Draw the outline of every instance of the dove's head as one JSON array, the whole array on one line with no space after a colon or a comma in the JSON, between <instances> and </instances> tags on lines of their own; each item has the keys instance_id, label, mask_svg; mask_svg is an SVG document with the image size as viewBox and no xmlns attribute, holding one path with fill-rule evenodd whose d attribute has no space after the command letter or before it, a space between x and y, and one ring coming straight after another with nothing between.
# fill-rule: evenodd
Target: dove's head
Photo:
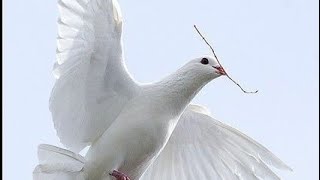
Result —
<instances>
[{"instance_id":1,"label":"dove's head","mask_svg":"<svg viewBox=\"0 0 320 180\"><path fill-rule=\"evenodd\" d=\"M223 69L215 58L211 56L202 56L191 60L172 74L168 76L155 85L153 89L157 91L157 96L164 97L169 100L168 104L173 104L175 112L182 112L183 110L203 87L212 80L223 75L227 75Z\"/></svg>"},{"instance_id":2,"label":"dove's head","mask_svg":"<svg viewBox=\"0 0 320 180\"><path fill-rule=\"evenodd\" d=\"M226 74L223 68L219 64L215 58L211 56L202 56L191 60L179 69L174 73L168 76L159 82L161 89L161 91L167 99L169 97L172 104L177 105L176 108L184 108L204 86L212 80L216 78Z\"/></svg>"},{"instance_id":3,"label":"dove's head","mask_svg":"<svg viewBox=\"0 0 320 180\"><path fill-rule=\"evenodd\" d=\"M214 79L222 75L226 75L226 73L223 68L224 67L221 67L215 58L211 56L204 56L191 60L188 64L187 62L187 67L192 73L193 74L199 78L204 79L209 81Z\"/></svg>"}]
</instances>

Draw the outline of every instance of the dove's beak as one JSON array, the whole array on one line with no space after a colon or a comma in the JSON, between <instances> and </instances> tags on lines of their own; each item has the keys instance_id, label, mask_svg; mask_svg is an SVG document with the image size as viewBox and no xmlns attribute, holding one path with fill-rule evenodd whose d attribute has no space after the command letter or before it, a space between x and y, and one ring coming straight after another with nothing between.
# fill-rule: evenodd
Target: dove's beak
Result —
<instances>
[{"instance_id":1,"label":"dove's beak","mask_svg":"<svg viewBox=\"0 0 320 180\"><path fill-rule=\"evenodd\" d=\"M224 67L218 66L213 66L213 69L214 67L216 71L214 71L218 74L222 75L226 75L226 73L224 69L222 68Z\"/></svg>"}]
</instances>

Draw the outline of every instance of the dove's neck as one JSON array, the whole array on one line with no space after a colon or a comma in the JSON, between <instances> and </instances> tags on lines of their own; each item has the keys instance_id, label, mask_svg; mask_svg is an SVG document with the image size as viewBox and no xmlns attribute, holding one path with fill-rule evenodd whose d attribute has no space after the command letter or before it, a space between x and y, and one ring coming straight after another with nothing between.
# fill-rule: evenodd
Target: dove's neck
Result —
<instances>
[{"instance_id":1,"label":"dove's neck","mask_svg":"<svg viewBox=\"0 0 320 180\"><path fill-rule=\"evenodd\" d=\"M159 82L158 83L158 90L159 94L163 101L165 101L166 105L169 109L174 111L173 113L181 114L186 107L200 90L211 80L206 77L204 77L192 71L187 68L183 67L174 73L168 76Z\"/></svg>"}]
</instances>

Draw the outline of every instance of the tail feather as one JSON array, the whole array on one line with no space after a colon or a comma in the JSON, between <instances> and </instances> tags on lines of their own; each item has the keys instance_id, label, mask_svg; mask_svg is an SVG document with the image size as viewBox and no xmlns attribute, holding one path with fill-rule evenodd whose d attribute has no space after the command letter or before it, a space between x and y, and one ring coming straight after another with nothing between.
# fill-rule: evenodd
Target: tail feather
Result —
<instances>
[{"instance_id":1,"label":"tail feather","mask_svg":"<svg viewBox=\"0 0 320 180\"><path fill-rule=\"evenodd\" d=\"M84 166L84 158L81 156L70 151L53 146L44 144L40 144L38 148L38 152L39 164L35 169L33 173L33 180L85 180L84 175L82 170Z\"/></svg>"}]
</instances>

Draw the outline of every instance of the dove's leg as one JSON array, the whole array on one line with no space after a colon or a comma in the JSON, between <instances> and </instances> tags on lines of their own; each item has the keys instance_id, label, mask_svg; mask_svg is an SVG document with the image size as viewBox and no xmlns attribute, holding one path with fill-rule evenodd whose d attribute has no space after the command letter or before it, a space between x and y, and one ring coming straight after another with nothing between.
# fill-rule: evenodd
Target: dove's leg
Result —
<instances>
[{"instance_id":1,"label":"dove's leg","mask_svg":"<svg viewBox=\"0 0 320 180\"><path fill-rule=\"evenodd\" d=\"M130 178L126 175L125 174L118 171L114 170L110 175L116 178L116 180L130 180Z\"/></svg>"}]
</instances>

